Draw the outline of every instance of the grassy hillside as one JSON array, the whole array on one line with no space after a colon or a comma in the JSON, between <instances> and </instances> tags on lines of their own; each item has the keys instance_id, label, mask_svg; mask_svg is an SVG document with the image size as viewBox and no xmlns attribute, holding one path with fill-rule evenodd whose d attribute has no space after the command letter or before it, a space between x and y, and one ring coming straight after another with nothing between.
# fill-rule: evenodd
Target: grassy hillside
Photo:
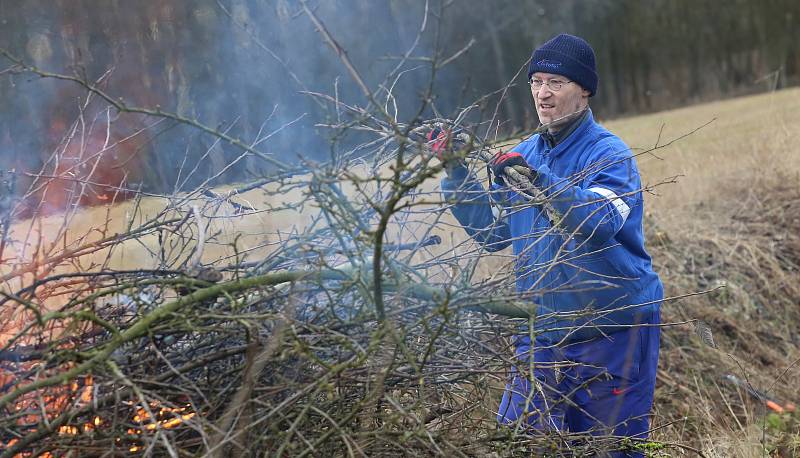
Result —
<instances>
[{"instance_id":1,"label":"grassy hillside","mask_svg":"<svg viewBox=\"0 0 800 458\"><path fill-rule=\"evenodd\" d=\"M685 135L710 122L708 125L662 149L640 156L639 163L645 182L653 184L673 175L681 175L677 184L666 186L658 190L659 196L648 200L650 210L658 215L660 220L674 220L675 212L693 211L695 205L712 201L729 202L740 202L755 184L781 173L800 173L800 155L795 140L800 134L800 87L776 92L699 105L653 114L616 120L604 123L608 128L617 133L636 151L645 151ZM733 196L722 191L731 191Z\"/></svg>"}]
</instances>

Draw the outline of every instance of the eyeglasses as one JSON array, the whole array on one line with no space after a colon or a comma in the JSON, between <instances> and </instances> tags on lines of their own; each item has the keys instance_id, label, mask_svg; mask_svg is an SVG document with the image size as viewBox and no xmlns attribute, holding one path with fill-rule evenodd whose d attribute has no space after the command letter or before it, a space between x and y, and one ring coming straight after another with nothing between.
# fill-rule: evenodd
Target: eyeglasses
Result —
<instances>
[{"instance_id":1,"label":"eyeglasses","mask_svg":"<svg viewBox=\"0 0 800 458\"><path fill-rule=\"evenodd\" d=\"M543 85L547 85L547 86L552 92L556 92L560 91L565 84L571 83L574 81L564 81L553 79L555 80L544 81L540 79L531 79L529 82L532 89L537 91L542 88Z\"/></svg>"}]
</instances>

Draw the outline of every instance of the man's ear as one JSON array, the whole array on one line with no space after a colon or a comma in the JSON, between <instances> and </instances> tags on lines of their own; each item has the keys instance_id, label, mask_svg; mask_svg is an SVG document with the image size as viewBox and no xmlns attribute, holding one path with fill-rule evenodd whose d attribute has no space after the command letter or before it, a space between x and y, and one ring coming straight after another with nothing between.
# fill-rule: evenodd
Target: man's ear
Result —
<instances>
[{"instance_id":1,"label":"man's ear","mask_svg":"<svg viewBox=\"0 0 800 458\"><path fill-rule=\"evenodd\" d=\"M582 97L588 99L590 96L590 91L587 90L582 88Z\"/></svg>"}]
</instances>

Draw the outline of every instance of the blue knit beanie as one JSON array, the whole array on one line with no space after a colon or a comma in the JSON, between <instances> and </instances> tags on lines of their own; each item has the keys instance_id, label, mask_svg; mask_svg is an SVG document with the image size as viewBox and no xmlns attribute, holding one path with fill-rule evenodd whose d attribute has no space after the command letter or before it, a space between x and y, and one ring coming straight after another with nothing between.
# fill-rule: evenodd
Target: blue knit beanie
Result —
<instances>
[{"instance_id":1,"label":"blue knit beanie","mask_svg":"<svg viewBox=\"0 0 800 458\"><path fill-rule=\"evenodd\" d=\"M590 92L590 96L594 95L597 89L598 79L595 62L595 54L589 43L578 37L567 34L561 34L546 42L534 51L528 69L528 80L536 71L561 75L569 78Z\"/></svg>"}]
</instances>

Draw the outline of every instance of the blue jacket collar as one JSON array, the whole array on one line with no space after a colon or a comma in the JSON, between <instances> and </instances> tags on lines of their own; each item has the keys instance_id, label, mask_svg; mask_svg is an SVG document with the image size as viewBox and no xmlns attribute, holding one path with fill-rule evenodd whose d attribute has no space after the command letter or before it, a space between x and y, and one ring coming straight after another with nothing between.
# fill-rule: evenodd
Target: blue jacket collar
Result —
<instances>
[{"instance_id":1,"label":"blue jacket collar","mask_svg":"<svg viewBox=\"0 0 800 458\"><path fill-rule=\"evenodd\" d=\"M546 131L542 133L542 135L548 143L551 148L556 146L574 132L585 119L588 114L588 106L587 109L583 110L576 116L572 119L556 133L552 134Z\"/></svg>"},{"instance_id":2,"label":"blue jacket collar","mask_svg":"<svg viewBox=\"0 0 800 458\"><path fill-rule=\"evenodd\" d=\"M540 146L546 149L549 149L551 155L557 155L568 149L578 138L581 138L594 122L593 115L591 109L587 108L586 114L582 115L580 124L569 133L566 138L562 139L556 146L551 149L547 143L547 139L540 133L538 141L542 143Z\"/></svg>"}]
</instances>

